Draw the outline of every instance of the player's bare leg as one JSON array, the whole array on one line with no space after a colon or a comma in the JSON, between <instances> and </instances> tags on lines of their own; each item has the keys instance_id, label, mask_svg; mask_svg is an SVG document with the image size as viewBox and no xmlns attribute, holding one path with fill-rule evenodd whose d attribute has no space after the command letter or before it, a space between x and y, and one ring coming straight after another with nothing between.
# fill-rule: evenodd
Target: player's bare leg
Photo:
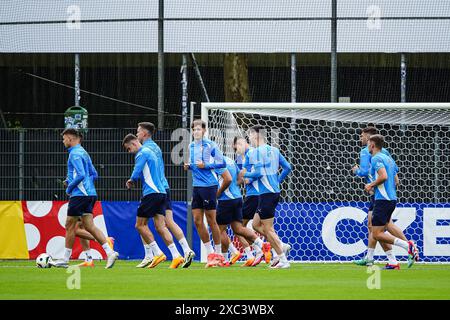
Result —
<instances>
[{"instance_id":1,"label":"player's bare leg","mask_svg":"<svg viewBox=\"0 0 450 320\"><path fill-rule=\"evenodd\" d=\"M140 235L145 251L145 255L142 261L135 267L140 268L144 268L148 266L153 262L154 256L159 254L161 251L156 243L153 233L150 230L148 226L148 218L141 217L137 217L135 227Z\"/></svg>"},{"instance_id":2,"label":"player's bare leg","mask_svg":"<svg viewBox=\"0 0 450 320\"><path fill-rule=\"evenodd\" d=\"M408 241L402 230L391 220L393 219L391 219L388 224L386 228L389 233L395 237L396 237L405 241Z\"/></svg>"},{"instance_id":3,"label":"player's bare leg","mask_svg":"<svg viewBox=\"0 0 450 320\"><path fill-rule=\"evenodd\" d=\"M244 237L238 236L238 238L241 243L244 249L245 248L247 247L247 245L250 246L247 241L246 241ZM243 219L242 222L243 226L246 227L247 227L248 224L250 220L248 219Z\"/></svg>"},{"instance_id":4,"label":"player's bare leg","mask_svg":"<svg viewBox=\"0 0 450 320\"><path fill-rule=\"evenodd\" d=\"M221 230L221 235L222 253L223 253L227 252L229 248L231 241L226 231L228 226L226 225L219 225L219 229Z\"/></svg>"},{"instance_id":5,"label":"player's bare leg","mask_svg":"<svg viewBox=\"0 0 450 320\"><path fill-rule=\"evenodd\" d=\"M372 211L368 211L368 228L369 232L368 237L368 249L366 257L360 260L355 261L354 264L365 266L369 266L373 265L374 258L373 257L375 249L377 242L373 237L372 230L372 222L371 224L372 216ZM398 262L392 250L392 245L388 243L380 242L380 245L386 254L388 259L388 265L393 266L398 266ZM408 241L399 227L393 223L392 218L387 225L386 230L393 236L403 240Z\"/></svg>"},{"instance_id":6,"label":"player's bare leg","mask_svg":"<svg viewBox=\"0 0 450 320\"><path fill-rule=\"evenodd\" d=\"M215 247L215 251L218 253L222 253L221 246L221 235L219 227L217 223L216 216L216 210L205 210L205 214L207 222L210 228Z\"/></svg>"},{"instance_id":7,"label":"player's bare leg","mask_svg":"<svg viewBox=\"0 0 450 320\"><path fill-rule=\"evenodd\" d=\"M261 220L258 214L255 214L254 218L253 219L252 228L257 232L262 235L267 239L267 234L266 236L264 228L261 222Z\"/></svg>"},{"instance_id":8,"label":"player's bare leg","mask_svg":"<svg viewBox=\"0 0 450 320\"><path fill-rule=\"evenodd\" d=\"M181 228L175 222L173 218L173 214L172 210L166 210L165 213L165 218L166 226L177 240L184 238L184 234Z\"/></svg>"},{"instance_id":9,"label":"player's bare leg","mask_svg":"<svg viewBox=\"0 0 450 320\"><path fill-rule=\"evenodd\" d=\"M188 268L191 263L195 255L194 251L190 248L188 243L182 230L174 220L173 217L173 210L166 210L165 221L167 227L174 236L181 246L183 250L184 256L184 262L182 266L184 268Z\"/></svg>"},{"instance_id":10,"label":"player's bare leg","mask_svg":"<svg viewBox=\"0 0 450 320\"><path fill-rule=\"evenodd\" d=\"M413 241L406 241L399 238L395 237L390 234L385 232L389 223L384 226L372 226L373 236L376 241L383 242L398 246L403 248L407 251L409 255L408 260L408 267L411 267L414 262L418 260L419 255L418 250L416 246Z\"/></svg>"},{"instance_id":11,"label":"player's bare leg","mask_svg":"<svg viewBox=\"0 0 450 320\"><path fill-rule=\"evenodd\" d=\"M372 266L374 262L374 252L376 247L377 241L373 238L372 231L372 211L368 211L368 243L367 252L364 258L355 261L353 262L357 265L364 266ZM390 261L394 262L395 258L392 253L392 247L390 244L386 243L380 243L383 249L387 254Z\"/></svg>"},{"instance_id":12,"label":"player's bare leg","mask_svg":"<svg viewBox=\"0 0 450 320\"><path fill-rule=\"evenodd\" d=\"M219 225L219 228L221 232L221 248L222 252L221 252L224 257L224 266L228 266L234 263L233 260L234 255L232 253L232 258L230 259L228 251L232 248L231 247L235 250L237 250L234 246L232 242L227 233L227 231L228 225ZM240 258L240 253L238 250L239 256Z\"/></svg>"},{"instance_id":13,"label":"player's bare leg","mask_svg":"<svg viewBox=\"0 0 450 320\"><path fill-rule=\"evenodd\" d=\"M64 257L60 260L53 260L50 264L55 267L67 268L72 252L73 245L76 237L75 232L79 218L80 217L76 217L68 216L67 217L65 225L66 232L65 239L65 246Z\"/></svg>"},{"instance_id":14,"label":"player's bare leg","mask_svg":"<svg viewBox=\"0 0 450 320\"><path fill-rule=\"evenodd\" d=\"M87 231L84 228L84 227L80 220L77 224L76 231L75 230L76 237L78 237L82 246L83 251L85 254L85 261L82 263L78 265L81 267L93 267L94 265L93 259L90 250L90 245L89 241L96 241L94 237ZM114 238L110 237L106 237L108 243L111 249L114 250Z\"/></svg>"},{"instance_id":15,"label":"player's bare leg","mask_svg":"<svg viewBox=\"0 0 450 320\"><path fill-rule=\"evenodd\" d=\"M89 240L96 241L95 239L90 233L85 230L83 225L80 220L77 226L76 232L76 236L80 238L80 239L84 239ZM106 239L111 249L114 250L114 238L107 236L106 235Z\"/></svg>"},{"instance_id":16,"label":"player's bare leg","mask_svg":"<svg viewBox=\"0 0 450 320\"><path fill-rule=\"evenodd\" d=\"M271 261L273 255L272 253L271 246L269 242L264 242L263 245L263 252L265 260L267 264ZM243 246L247 256L247 261L248 261L255 258L251 250L250 246L246 247L247 246ZM260 232L256 231L266 239L268 238L264 235L264 231L262 227L262 226L259 227L259 231ZM243 219L243 223L242 223L244 227L248 227L247 226L250 220L248 219ZM277 257L276 252L274 256L275 257ZM253 229L255 230L253 226L252 224ZM285 244L282 245L285 246Z\"/></svg>"},{"instance_id":17,"label":"player's bare leg","mask_svg":"<svg viewBox=\"0 0 450 320\"><path fill-rule=\"evenodd\" d=\"M225 257L225 260L230 262L230 264L235 264L242 256L241 252L236 248L226 232L228 225L219 225L219 227L221 231L221 236L222 252ZM244 238L242 238L241 243L241 245L243 241L246 244L242 244L248 246L250 246L249 245ZM228 255L228 251L229 252L231 253L231 257L229 259Z\"/></svg>"},{"instance_id":18,"label":"player's bare leg","mask_svg":"<svg viewBox=\"0 0 450 320\"><path fill-rule=\"evenodd\" d=\"M79 264L78 266L81 267L94 267L94 264L92 256L90 250L90 245L89 241L92 240L96 241L95 240L95 239L90 233L85 230L81 222L82 221L78 221L75 232L76 236L80 239L80 244L81 242L82 249L85 255L85 260L84 262Z\"/></svg>"},{"instance_id":19,"label":"player's bare leg","mask_svg":"<svg viewBox=\"0 0 450 320\"><path fill-rule=\"evenodd\" d=\"M178 267L184 262L184 258L180 254L176 246L173 242L173 238L166 225L165 216L157 214L153 218L155 228L158 233L162 238L164 242L170 251L172 256L172 262L169 268L173 269ZM163 260L164 261L166 259L164 254Z\"/></svg>"},{"instance_id":20,"label":"player's bare leg","mask_svg":"<svg viewBox=\"0 0 450 320\"><path fill-rule=\"evenodd\" d=\"M82 249L85 254L85 261L79 264L78 266L81 267L94 267L94 263L90 250L90 245L89 240L81 238L80 237L80 241L82 248Z\"/></svg>"},{"instance_id":21,"label":"player's bare leg","mask_svg":"<svg viewBox=\"0 0 450 320\"><path fill-rule=\"evenodd\" d=\"M65 246L68 249L72 249L76 237L75 232L79 217L72 217L68 216L66 220L65 229L66 229Z\"/></svg>"},{"instance_id":22,"label":"player's bare leg","mask_svg":"<svg viewBox=\"0 0 450 320\"><path fill-rule=\"evenodd\" d=\"M267 242L265 242L263 246L263 250L265 257L266 263L269 263L272 257L272 251L273 253L273 257L275 261L278 261L278 254L275 249L271 247L271 243L268 239L266 232L262 224L260 219L259 214L255 214L253 220L252 226L254 230L260 234L265 238ZM290 244L284 243L279 239L282 249L283 252L286 256L287 257L291 248Z\"/></svg>"},{"instance_id":23,"label":"player's bare leg","mask_svg":"<svg viewBox=\"0 0 450 320\"><path fill-rule=\"evenodd\" d=\"M118 253L112 250L105 236L101 230L94 225L93 218L93 214L84 214L82 217L82 222L85 228L102 246L108 257L107 259L107 263L105 268L112 268L114 264L118 257Z\"/></svg>"},{"instance_id":24,"label":"player's bare leg","mask_svg":"<svg viewBox=\"0 0 450 320\"><path fill-rule=\"evenodd\" d=\"M81 239L90 240L95 241L95 238L87 231L86 231L80 221L78 224L77 222L76 232L75 230L76 237L78 237Z\"/></svg>"},{"instance_id":25,"label":"player's bare leg","mask_svg":"<svg viewBox=\"0 0 450 320\"><path fill-rule=\"evenodd\" d=\"M273 218L269 219L265 219L268 220L272 220L272 221L267 221L261 220L264 222L262 222L264 229L266 233L267 239L271 244L272 248L275 250L278 255L279 256L283 254L282 247L279 239L273 227L273 223Z\"/></svg>"},{"instance_id":26,"label":"player's bare leg","mask_svg":"<svg viewBox=\"0 0 450 320\"><path fill-rule=\"evenodd\" d=\"M252 266L255 266L261 262L264 257L263 248L263 242L254 232L247 228L243 226L243 224L239 221L232 221L231 226L232 229L234 233L238 236L242 237L247 244L253 244L253 246L256 252L256 257L253 259Z\"/></svg>"},{"instance_id":27,"label":"player's bare leg","mask_svg":"<svg viewBox=\"0 0 450 320\"><path fill-rule=\"evenodd\" d=\"M243 237L238 235L236 235L238 239L241 244L244 251L246 255L246 262L243 264L250 267L254 260L254 258L255 258L251 247L247 240Z\"/></svg>"},{"instance_id":28,"label":"player's bare leg","mask_svg":"<svg viewBox=\"0 0 450 320\"><path fill-rule=\"evenodd\" d=\"M274 218L260 220L263 227L268 240L278 256L279 260L277 263L274 262L271 267L274 268L289 268L290 266L285 253L284 254L282 244L273 227ZM260 215L256 214L255 213L255 217Z\"/></svg>"},{"instance_id":29,"label":"player's bare leg","mask_svg":"<svg viewBox=\"0 0 450 320\"><path fill-rule=\"evenodd\" d=\"M136 224L135 226L142 239L145 243L149 244L155 241L153 234L150 230L148 226L148 218L138 217L137 216Z\"/></svg>"},{"instance_id":30,"label":"player's bare leg","mask_svg":"<svg viewBox=\"0 0 450 320\"><path fill-rule=\"evenodd\" d=\"M211 244L210 240L210 236L208 231L203 221L204 217L203 209L192 209L194 224L199 235L200 239L205 246L207 255L208 255L215 252Z\"/></svg>"}]
</instances>

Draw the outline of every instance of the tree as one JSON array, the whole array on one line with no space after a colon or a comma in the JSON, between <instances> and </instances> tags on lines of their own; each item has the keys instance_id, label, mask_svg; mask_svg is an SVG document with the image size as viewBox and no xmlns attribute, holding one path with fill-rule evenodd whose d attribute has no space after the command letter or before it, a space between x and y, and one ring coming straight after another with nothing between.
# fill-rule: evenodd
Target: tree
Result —
<instances>
[{"instance_id":1,"label":"tree","mask_svg":"<svg viewBox=\"0 0 450 320\"><path fill-rule=\"evenodd\" d=\"M229 53L224 54L224 80L225 102L250 102L249 90L247 54Z\"/></svg>"}]
</instances>

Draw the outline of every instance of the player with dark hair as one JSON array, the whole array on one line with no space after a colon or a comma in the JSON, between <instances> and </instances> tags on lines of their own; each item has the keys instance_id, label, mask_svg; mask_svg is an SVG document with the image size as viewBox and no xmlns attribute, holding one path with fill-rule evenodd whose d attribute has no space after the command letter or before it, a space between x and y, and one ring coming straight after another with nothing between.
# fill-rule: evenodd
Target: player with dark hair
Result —
<instances>
[{"instance_id":1,"label":"player with dark hair","mask_svg":"<svg viewBox=\"0 0 450 320\"><path fill-rule=\"evenodd\" d=\"M227 157L224 157L227 167L220 169L216 169L216 173L219 175L219 189L217 193L218 202L217 211L217 222L221 231L222 249L222 253L227 253L230 245L230 241L226 231L227 227L230 225L235 235L245 240L246 245L253 244L258 256L262 256L263 241L251 230L243 226L242 221L242 197L240 188L237 182L237 178L239 170L235 162L231 159ZM255 266L261 262L261 260L250 259L242 266ZM235 260L231 259L231 264L235 263L237 259Z\"/></svg>"},{"instance_id":2,"label":"player with dark hair","mask_svg":"<svg viewBox=\"0 0 450 320\"><path fill-rule=\"evenodd\" d=\"M245 198L242 209L243 215L243 225L247 226L250 220L252 220L258 208L259 192L258 182L248 178L242 180L238 180L238 184L245 184ZM240 171L246 166L245 161L247 153L253 149L244 137L235 136L233 140L233 147L236 153L236 163ZM243 238L238 236L239 240L244 248L247 258L246 264L252 264L255 258L247 241ZM263 252L266 264L270 263L272 256L270 242L264 242L263 247ZM265 237L263 227L254 226L253 229ZM282 243L283 250L287 256L290 246L287 244ZM250 171L251 165L247 163L247 169ZM231 245L231 250L234 250L232 243ZM274 258L276 258L276 254L274 251Z\"/></svg>"},{"instance_id":3,"label":"player with dark hair","mask_svg":"<svg viewBox=\"0 0 450 320\"><path fill-rule=\"evenodd\" d=\"M278 255L278 259L274 260L271 265L272 268L289 268L290 266L280 240L273 227L276 208L278 204L280 196L280 184L291 171L291 166L280 152L278 148L268 145L265 138L265 128L259 125L249 128L249 138L252 145L255 149L248 153L245 160L246 165L252 166L250 171L245 167L240 173L240 179L249 178L257 181L259 189L259 198L258 207L253 220L253 225L257 228L261 226L267 239ZM278 174L280 166L282 167L282 172Z\"/></svg>"},{"instance_id":4,"label":"player with dark hair","mask_svg":"<svg viewBox=\"0 0 450 320\"><path fill-rule=\"evenodd\" d=\"M364 188L365 192L371 192L373 189L375 193L375 198L372 216L372 235L375 241L382 243L386 243L404 248L408 253L408 267L411 267L413 263L419 259L419 254L416 246L413 241L407 241L391 235L385 232L391 220L391 216L395 209L397 201L396 186L398 183L398 175L397 177L398 168L395 162L392 158L381 152L384 144L384 137L376 133L369 138L368 149L372 156L371 161L371 173L374 178L372 182L366 184ZM386 268L390 270L395 268Z\"/></svg>"},{"instance_id":5,"label":"player with dark hair","mask_svg":"<svg viewBox=\"0 0 450 320\"><path fill-rule=\"evenodd\" d=\"M219 228L216 219L217 194L218 188L218 179L214 169L226 168L226 164L223 158L223 154L215 143L205 137L206 131L206 123L201 120L194 120L191 125L194 140L189 146L189 155L190 163L184 163L184 170L192 170L193 183L192 212L196 228L201 240L205 247L208 256L208 260L213 260L217 257L214 253L221 255L221 237ZM215 248L212 247L209 233L203 221L205 215L210 228Z\"/></svg>"},{"instance_id":6,"label":"player with dark hair","mask_svg":"<svg viewBox=\"0 0 450 320\"><path fill-rule=\"evenodd\" d=\"M368 183L372 182L373 178L371 174L371 162L372 156L369 151L368 144L370 137L378 133L377 128L370 126L365 128L361 131L360 140L362 145L365 146L360 153L360 164L353 167L351 172L360 177L365 177ZM368 247L366 256L362 259L354 261L355 264L363 266L371 266L374 262L374 253L377 242L372 235L372 214L375 198L373 191L370 197L370 203L368 211ZM399 265L394 254L393 253L391 244L385 243L380 243L387 256L388 260L387 269L398 269ZM406 240L403 233L400 228L390 221L387 230L392 234L404 240ZM389 152L386 148L382 148L380 152L391 158L392 158Z\"/></svg>"},{"instance_id":7,"label":"player with dark hair","mask_svg":"<svg viewBox=\"0 0 450 320\"><path fill-rule=\"evenodd\" d=\"M143 146L151 149L155 154L157 158L162 182L166 192L166 203L165 201L166 210L165 219L167 227L178 241L182 248L184 253L184 262L182 265L183 269L189 267L195 255L194 251L190 248L188 243L182 230L175 221L174 222L170 194L170 188L164 172L165 172L164 162L162 152L157 143L152 139L156 131L153 123L147 122L140 122L138 126L136 135Z\"/></svg>"},{"instance_id":8,"label":"player with dark hair","mask_svg":"<svg viewBox=\"0 0 450 320\"><path fill-rule=\"evenodd\" d=\"M123 140L123 146L126 151L135 154L135 166L132 174L130 178L126 183L126 187L130 189L138 180L141 180L143 196L137 211L137 216L136 227L142 238L147 246L151 245L155 243L154 238L148 226L148 220L152 217L156 230L160 235L170 251L173 259L169 268L175 269L179 267L184 261L173 242L172 236L166 226L165 221L165 210L166 196L165 189L162 183L161 174L156 156L152 150L142 145L134 134L128 134ZM158 264L166 260L166 256L159 250L156 254L148 268L153 268Z\"/></svg>"},{"instance_id":9,"label":"player with dark hair","mask_svg":"<svg viewBox=\"0 0 450 320\"><path fill-rule=\"evenodd\" d=\"M81 145L81 140L83 136L80 131L72 128L68 128L63 131L61 135L66 148L68 148L69 156L67 170L67 186L66 193L70 196L68 207L66 225L65 249L64 256L62 260L52 262L53 266L67 268L71 254L76 234L76 229L80 218L84 227L102 246L108 256L107 261L106 268L112 268L115 262L118 257L118 253L112 250L107 239L101 230L96 227L93 221L93 208L97 199L97 195L94 182L98 175L89 155Z\"/></svg>"}]
</instances>

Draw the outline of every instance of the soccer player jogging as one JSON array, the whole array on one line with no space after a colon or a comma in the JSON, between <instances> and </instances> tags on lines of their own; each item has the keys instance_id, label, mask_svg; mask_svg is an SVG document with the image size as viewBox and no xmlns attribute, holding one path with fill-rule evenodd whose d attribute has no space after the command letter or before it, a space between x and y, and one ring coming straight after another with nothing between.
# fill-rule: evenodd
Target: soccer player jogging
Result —
<instances>
[{"instance_id":1,"label":"soccer player jogging","mask_svg":"<svg viewBox=\"0 0 450 320\"><path fill-rule=\"evenodd\" d=\"M279 238L275 231L273 226L276 208L279 201L280 193L280 184L291 171L291 166L277 148L268 145L265 140L265 128L259 125L257 125L249 129L249 137L251 144L256 148L247 154L245 162L252 166L252 171L250 172L245 169L240 172L240 178L250 178L258 181L259 195L258 209L254 216L253 225L257 228L261 226L266 237L279 257L271 263L271 268L289 268L290 265L284 252ZM282 173L277 174L281 165Z\"/></svg>"},{"instance_id":2,"label":"soccer player jogging","mask_svg":"<svg viewBox=\"0 0 450 320\"><path fill-rule=\"evenodd\" d=\"M171 207L170 190L169 185L164 173L164 162L161 149L152 138L155 131L155 125L149 122L140 122L138 126L136 135L140 142L146 147L150 148L155 154L157 158L162 182L166 192L166 203L165 201L166 210L165 219L167 227L178 241L182 248L184 253L184 257L185 261L182 265L183 269L189 267L195 255L194 251L190 248L182 230L176 223L173 218L172 205Z\"/></svg>"},{"instance_id":3,"label":"soccer player jogging","mask_svg":"<svg viewBox=\"0 0 450 320\"><path fill-rule=\"evenodd\" d=\"M408 253L408 267L411 267L415 261L418 261L419 257L418 249L412 240L406 241L386 233L385 232L391 219L392 214L396 207L397 200L396 187L398 178L397 176L398 168L395 162L392 158L381 152L384 144L384 137L376 133L369 138L368 149L372 156L371 161L371 173L375 180L365 185L364 189L367 193L375 190L375 198L372 216L372 235L375 240L380 242L398 246L404 248Z\"/></svg>"},{"instance_id":4,"label":"soccer player jogging","mask_svg":"<svg viewBox=\"0 0 450 320\"><path fill-rule=\"evenodd\" d=\"M247 226L249 221L253 219L258 207L259 193L258 181L254 181L248 178L237 181L241 184L245 184L245 198L242 209L243 217L243 225ZM233 141L233 146L236 153L236 162L239 170L242 170L245 164L245 158L249 151L253 149L247 142L247 140L243 137L236 136ZM245 238L238 236L239 240L244 248L247 258L246 264L254 260L253 252ZM263 250L265 262L269 264L272 257L270 243L266 241L263 245ZM264 236L264 232L261 227L253 227L256 231ZM287 252L290 248L290 246L286 244L282 244L285 251ZM247 171L251 171L251 164L247 163L246 165ZM231 242L231 250L236 250Z\"/></svg>"},{"instance_id":5,"label":"soccer player jogging","mask_svg":"<svg viewBox=\"0 0 450 320\"><path fill-rule=\"evenodd\" d=\"M184 170L191 170L193 178L192 212L195 226L202 242L205 246L208 257L208 259L214 257L213 253L221 254L221 240L220 231L216 221L216 212L218 184L217 174L213 170L221 168L225 168L226 166L222 153L214 142L204 137L206 130L206 123L201 120L194 120L191 125L194 140L189 146L189 155L190 163L184 163ZM203 221L205 215L212 234L215 250L211 245L209 233Z\"/></svg>"},{"instance_id":6,"label":"soccer player jogging","mask_svg":"<svg viewBox=\"0 0 450 320\"><path fill-rule=\"evenodd\" d=\"M77 129L69 128L64 130L62 134L63 142L69 153L67 172L67 186L66 193L70 196L69 201L67 214L64 258L62 260L53 262L53 266L67 268L71 254L76 234L77 223L81 219L84 228L101 244L107 255L107 259L106 268L112 268L115 262L118 257L118 253L112 250L103 232L94 225L92 211L97 198L96 190L94 185L94 181L98 176L94 166L89 155L81 145L82 134Z\"/></svg>"},{"instance_id":7,"label":"soccer player jogging","mask_svg":"<svg viewBox=\"0 0 450 320\"><path fill-rule=\"evenodd\" d=\"M237 178L239 170L235 162L231 159L227 157L223 157L226 163L226 168L220 169L216 169L216 172L219 176L219 189L217 193L218 204L217 209L217 222L222 233L222 252L227 252L229 247L230 241L226 234L226 230L229 224L230 225L235 235L239 236L245 239L247 244L250 243L254 245L258 259L252 259L247 261L243 266L255 266L261 262L263 242L253 231L243 226L242 221L242 197L239 185L237 183ZM235 263L237 259L232 259L232 263ZM223 235L225 232L225 238Z\"/></svg>"},{"instance_id":8,"label":"soccer player jogging","mask_svg":"<svg viewBox=\"0 0 450 320\"><path fill-rule=\"evenodd\" d=\"M361 144L365 146L360 153L360 164L353 167L352 171L356 176L365 177L368 183L372 182L373 178L371 174L371 155L368 148L368 143L369 139L372 135L377 134L377 129L373 127L366 127L361 131L360 140ZM363 266L371 266L374 262L374 253L377 242L372 235L372 224L371 224L374 201L374 193L372 192L370 199L370 203L368 211L368 247L366 256L360 260L354 261L355 264ZM399 265L392 251L392 245L385 243L380 243L388 258L388 263L385 268L388 269L399 269ZM390 220L387 229L393 235L403 240L406 240L401 229ZM386 148L382 148L380 152L391 158L392 158L390 154Z\"/></svg>"},{"instance_id":9,"label":"soccer player jogging","mask_svg":"<svg viewBox=\"0 0 450 320\"><path fill-rule=\"evenodd\" d=\"M160 235L170 251L173 259L169 268L174 269L179 267L184 261L173 242L172 236L168 230L165 223L165 210L166 196L165 189L162 183L161 174L157 158L153 151L147 147L143 147L136 136L132 134L127 134L123 140L123 147L129 152L135 154L135 166L130 179L126 182L126 186L129 190L139 180L141 180L143 196L137 211L137 215L136 228L141 236L146 245L146 249L155 244L154 238L148 226L148 220L152 217L156 230ZM164 253L159 248L148 268L153 268L160 263L166 260Z\"/></svg>"}]
</instances>

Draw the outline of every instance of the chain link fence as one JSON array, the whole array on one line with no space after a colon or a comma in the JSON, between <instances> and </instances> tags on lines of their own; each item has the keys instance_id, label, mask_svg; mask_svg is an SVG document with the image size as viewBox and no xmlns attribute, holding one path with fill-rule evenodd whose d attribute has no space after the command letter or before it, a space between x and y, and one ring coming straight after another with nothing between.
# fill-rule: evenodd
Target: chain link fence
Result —
<instances>
[{"instance_id":1,"label":"chain link fence","mask_svg":"<svg viewBox=\"0 0 450 320\"><path fill-rule=\"evenodd\" d=\"M0 200L62 200L67 199L63 185L66 175L68 154L63 144L60 134L63 129L30 129L0 129ZM130 201L139 200L141 196L140 188L129 190L125 188L125 183L131 174L134 164L134 156L125 152L122 146L122 139L128 133L135 133L136 128L95 128L88 131L82 143L84 147L89 153L100 177L96 182L97 192L100 200L123 201ZM187 174L180 165L173 165L171 159L171 151L178 141L171 141L171 129L156 133L155 140L161 147L166 167L165 172L171 187L171 195L173 200L186 201Z\"/></svg>"}]
</instances>

